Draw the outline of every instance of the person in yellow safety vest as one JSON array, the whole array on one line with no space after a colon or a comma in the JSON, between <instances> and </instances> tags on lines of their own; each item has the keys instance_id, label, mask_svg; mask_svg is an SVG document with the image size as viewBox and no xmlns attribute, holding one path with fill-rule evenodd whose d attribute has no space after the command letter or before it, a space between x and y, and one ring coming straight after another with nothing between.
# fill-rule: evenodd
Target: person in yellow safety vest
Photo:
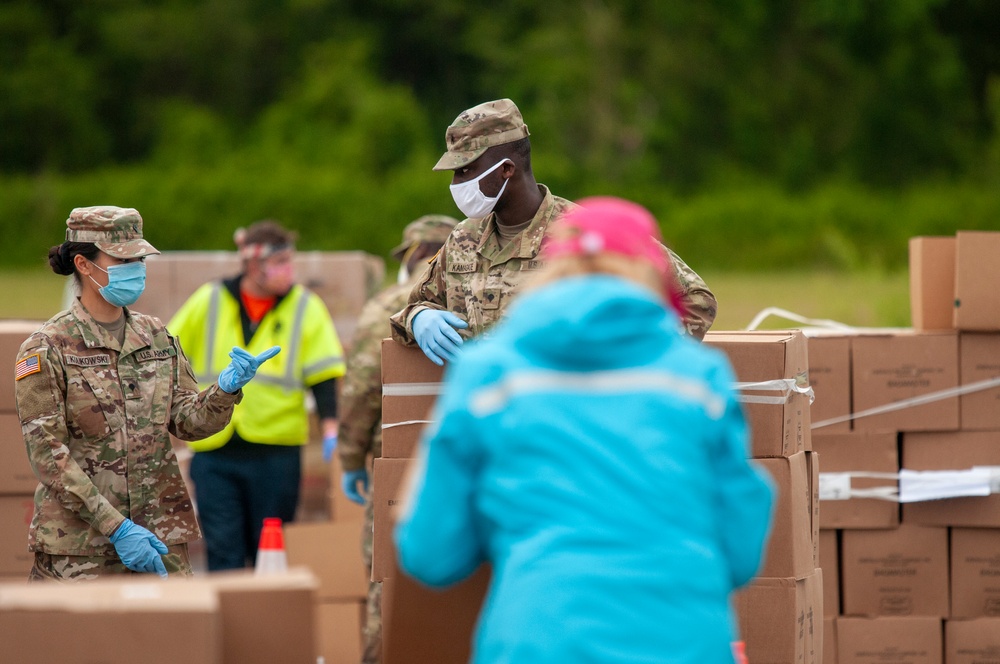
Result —
<instances>
[{"instance_id":1,"label":"person in yellow safety vest","mask_svg":"<svg viewBox=\"0 0 1000 664\"><path fill-rule=\"evenodd\" d=\"M254 353L279 344L283 352L260 368L252 385L245 386L243 401L237 406L229 426L216 435L188 444L195 451L190 472L207 551L209 571L241 568L254 563L264 517L279 517L285 522L293 521L298 504L301 473L300 447L309 441L306 388L313 393L327 448L336 445L337 427L336 381L345 371L342 346L323 300L295 282L293 262L295 234L269 219L237 231L235 238L242 261L241 275L205 284L188 299L167 326L186 351L200 385L210 385L229 361L228 352L235 345Z\"/></svg>"}]
</instances>

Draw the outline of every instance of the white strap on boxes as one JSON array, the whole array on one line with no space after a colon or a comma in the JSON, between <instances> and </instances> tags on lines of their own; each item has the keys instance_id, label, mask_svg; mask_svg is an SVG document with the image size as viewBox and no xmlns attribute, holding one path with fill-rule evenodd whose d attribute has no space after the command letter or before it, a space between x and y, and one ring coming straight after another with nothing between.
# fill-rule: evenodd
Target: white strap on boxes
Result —
<instances>
[{"instance_id":1,"label":"white strap on boxes","mask_svg":"<svg viewBox=\"0 0 1000 664\"><path fill-rule=\"evenodd\" d=\"M982 497L1000 493L1000 466L975 466L969 469L961 470L916 471L903 469L898 473L883 473L859 471L847 472L819 472L819 495L821 501L844 500L861 498L876 499L902 503L908 503L966 497ZM854 487L851 481L856 478L890 480L898 482L898 486L885 486L864 488Z\"/></svg>"},{"instance_id":2,"label":"white strap on boxes","mask_svg":"<svg viewBox=\"0 0 1000 664\"><path fill-rule=\"evenodd\" d=\"M800 384L793 378L785 378L766 381L752 382L734 382L734 387L740 394L735 398L742 403L769 404L785 404L795 393L806 395L810 398L810 404L815 400L814 390L809 386ZM780 394L772 396L744 394L748 391L764 391L779 392Z\"/></svg>"},{"instance_id":3,"label":"white strap on boxes","mask_svg":"<svg viewBox=\"0 0 1000 664\"><path fill-rule=\"evenodd\" d=\"M1000 386L1000 377L994 378L934 392L849 414L812 423L810 429L816 429L865 417L891 412L988 389ZM847 332L856 332L873 328L861 328L826 319L811 319L777 307L768 307L758 313L747 327L747 331L754 331L767 317L776 316L808 325Z\"/></svg>"},{"instance_id":4,"label":"white strap on boxes","mask_svg":"<svg viewBox=\"0 0 1000 664\"><path fill-rule=\"evenodd\" d=\"M861 418L900 410L941 400L988 389L1000 386L1000 377L975 382L922 395L845 415L827 419L812 424L810 428L815 429Z\"/></svg>"}]
</instances>

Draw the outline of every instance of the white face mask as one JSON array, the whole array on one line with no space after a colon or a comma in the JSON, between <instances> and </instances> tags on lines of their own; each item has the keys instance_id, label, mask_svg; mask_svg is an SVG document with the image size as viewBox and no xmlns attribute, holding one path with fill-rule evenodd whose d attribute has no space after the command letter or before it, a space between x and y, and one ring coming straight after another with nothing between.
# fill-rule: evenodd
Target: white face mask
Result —
<instances>
[{"instance_id":1,"label":"white face mask","mask_svg":"<svg viewBox=\"0 0 1000 664\"><path fill-rule=\"evenodd\" d=\"M474 179L458 184L451 184L450 188L454 201L461 212L470 218L479 218L484 217L491 213L504 191L508 180L504 180L502 187L495 197L488 197L480 190L479 181L505 163L509 159L503 159Z\"/></svg>"}]
</instances>

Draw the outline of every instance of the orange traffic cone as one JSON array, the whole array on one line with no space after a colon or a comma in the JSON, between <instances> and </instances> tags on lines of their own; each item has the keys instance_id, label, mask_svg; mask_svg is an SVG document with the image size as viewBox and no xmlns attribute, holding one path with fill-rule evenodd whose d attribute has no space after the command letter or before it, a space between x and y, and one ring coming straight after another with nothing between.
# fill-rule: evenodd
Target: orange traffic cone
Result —
<instances>
[{"instance_id":1,"label":"orange traffic cone","mask_svg":"<svg viewBox=\"0 0 1000 664\"><path fill-rule=\"evenodd\" d=\"M736 641L731 643L735 664L748 664L748 660L746 656L745 647L745 641Z\"/></svg>"},{"instance_id":2,"label":"orange traffic cone","mask_svg":"<svg viewBox=\"0 0 1000 664\"><path fill-rule=\"evenodd\" d=\"M259 575L284 572L288 567L283 537L282 522L280 518L264 518L255 565L255 573Z\"/></svg>"}]
</instances>

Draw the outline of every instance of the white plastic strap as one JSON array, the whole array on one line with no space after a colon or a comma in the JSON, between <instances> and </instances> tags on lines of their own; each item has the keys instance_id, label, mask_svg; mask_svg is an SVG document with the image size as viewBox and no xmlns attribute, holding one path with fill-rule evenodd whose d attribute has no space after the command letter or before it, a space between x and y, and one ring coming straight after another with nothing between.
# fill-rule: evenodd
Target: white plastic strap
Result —
<instances>
[{"instance_id":1,"label":"white plastic strap","mask_svg":"<svg viewBox=\"0 0 1000 664\"><path fill-rule=\"evenodd\" d=\"M840 330L852 330L857 328L836 321L825 319L811 319L777 307L768 307L758 313L746 328L747 331L751 331L756 330L761 323L770 316L776 316L797 322L802 324Z\"/></svg>"},{"instance_id":2,"label":"white plastic strap","mask_svg":"<svg viewBox=\"0 0 1000 664\"><path fill-rule=\"evenodd\" d=\"M384 384L382 390L383 396L437 396L441 394L443 384L439 382L419 382L417 383L400 383Z\"/></svg>"},{"instance_id":3,"label":"white plastic strap","mask_svg":"<svg viewBox=\"0 0 1000 664\"><path fill-rule=\"evenodd\" d=\"M853 472L820 472L819 477L819 490L820 500L842 500L865 498L885 500L902 503L908 503L965 497L982 497L1000 493L1000 466L977 466L970 469L961 470L917 471L902 469L899 473ZM856 478L868 478L888 480L898 480L898 486L885 486L862 489L853 487L852 482Z\"/></svg>"},{"instance_id":4,"label":"white plastic strap","mask_svg":"<svg viewBox=\"0 0 1000 664\"><path fill-rule=\"evenodd\" d=\"M891 486L860 488L853 487L852 478L867 478L891 480L899 479L897 473L853 472L820 472L819 477L819 496L821 501L840 500L847 500L857 498L867 498L884 500L896 502L898 490L895 485Z\"/></svg>"},{"instance_id":5,"label":"white plastic strap","mask_svg":"<svg viewBox=\"0 0 1000 664\"><path fill-rule=\"evenodd\" d=\"M383 423L381 427L382 430L404 426L421 425L431 424L435 421L431 420L409 420L407 421L398 422L389 424Z\"/></svg>"},{"instance_id":6,"label":"white plastic strap","mask_svg":"<svg viewBox=\"0 0 1000 664\"><path fill-rule=\"evenodd\" d=\"M785 404L793 393L803 394L809 396L811 404L815 398L812 387L799 385L794 378L786 378L767 381L753 382L737 382L732 386L742 394L738 394L736 399L742 403L775 404ZM781 396L768 396L743 394L746 391L771 391L780 392Z\"/></svg>"},{"instance_id":7,"label":"white plastic strap","mask_svg":"<svg viewBox=\"0 0 1000 664\"><path fill-rule=\"evenodd\" d=\"M949 398L992 388L1000 385L1000 377L994 378L926 394L845 415L816 422L811 425L811 429L815 429L861 418L884 413L892 412Z\"/></svg>"}]
</instances>

